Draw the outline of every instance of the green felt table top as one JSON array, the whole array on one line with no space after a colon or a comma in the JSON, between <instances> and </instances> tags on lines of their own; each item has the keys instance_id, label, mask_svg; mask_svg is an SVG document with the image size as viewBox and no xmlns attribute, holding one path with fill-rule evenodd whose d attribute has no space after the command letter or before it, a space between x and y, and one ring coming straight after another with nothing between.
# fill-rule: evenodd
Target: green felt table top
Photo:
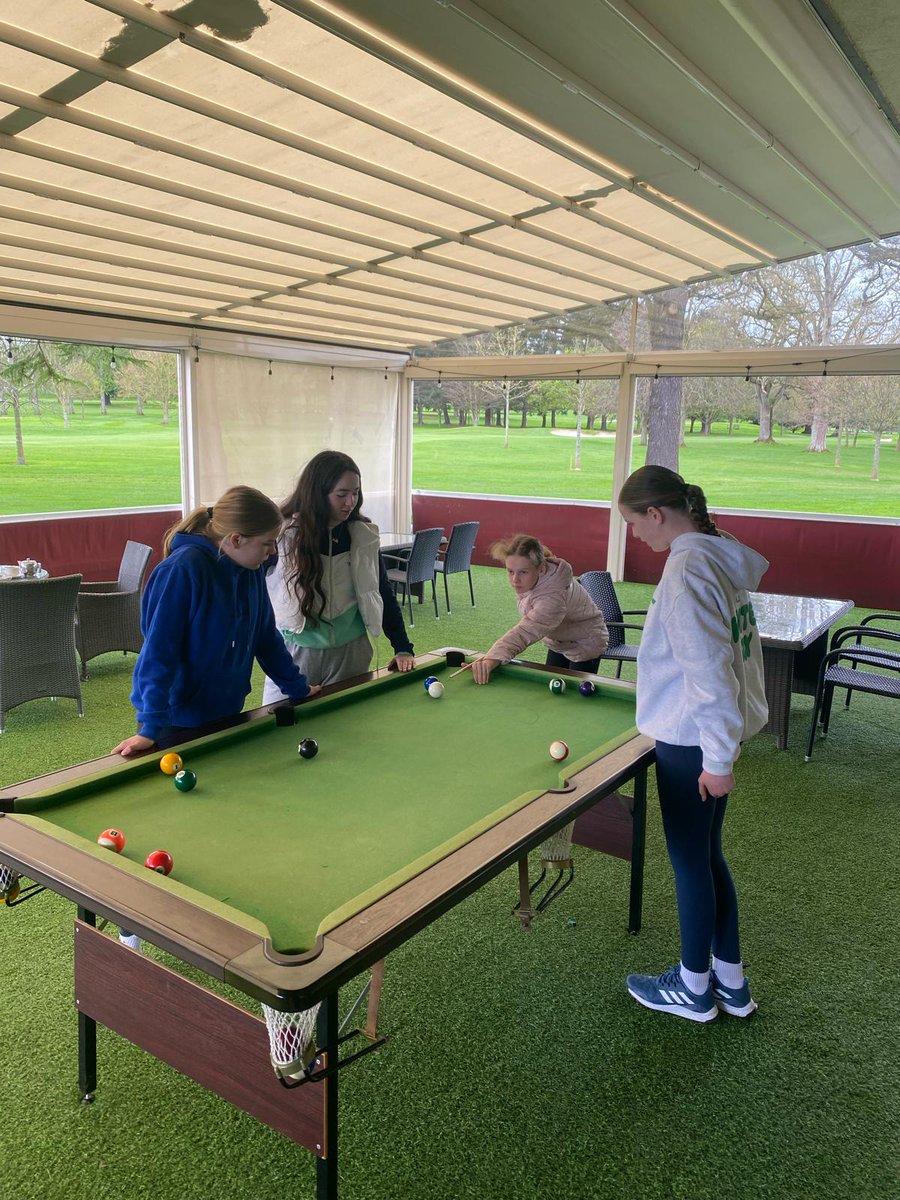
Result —
<instances>
[{"instance_id":1,"label":"green felt table top","mask_svg":"<svg viewBox=\"0 0 900 1200\"><path fill-rule=\"evenodd\" d=\"M56 835L104 856L95 839L106 827L120 828L127 838L121 867L141 873L148 852L163 848L174 856L174 873L158 882L221 912L237 911L245 924L261 927L284 954L309 949L320 935L574 773L634 735L634 692L601 683L595 697L581 697L573 679L562 697L550 694L547 673L523 667L500 668L486 687L475 684L469 671L450 679L451 669L433 665L377 680L298 707L295 726L277 727L273 718L249 723L181 747L184 763L199 776L196 789L182 794L158 768L159 754L99 773L77 784L16 801L16 812L52 826ZM563 765L551 760L548 747L555 738L567 741L571 754ZM303 737L316 738L320 753L312 760L300 759L296 748ZM421 681L431 673L446 685L443 698L430 698Z\"/></svg>"}]
</instances>

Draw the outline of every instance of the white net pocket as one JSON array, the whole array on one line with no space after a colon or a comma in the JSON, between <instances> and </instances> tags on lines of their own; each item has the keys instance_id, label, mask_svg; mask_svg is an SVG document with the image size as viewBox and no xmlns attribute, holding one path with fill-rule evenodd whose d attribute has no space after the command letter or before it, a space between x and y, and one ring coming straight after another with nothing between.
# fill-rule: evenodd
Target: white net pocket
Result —
<instances>
[{"instance_id":1,"label":"white net pocket","mask_svg":"<svg viewBox=\"0 0 900 1200\"><path fill-rule=\"evenodd\" d=\"M316 1054L315 1034L317 1017L320 1004L299 1012L282 1012L263 1004L261 1006L266 1022L269 1039L271 1061L276 1074L282 1078L296 1080L304 1077L308 1066Z\"/></svg>"},{"instance_id":2,"label":"white net pocket","mask_svg":"<svg viewBox=\"0 0 900 1200\"><path fill-rule=\"evenodd\" d=\"M2 863L0 863L0 900L5 900L10 893L18 890L18 882L21 877L19 873Z\"/></svg>"},{"instance_id":3,"label":"white net pocket","mask_svg":"<svg viewBox=\"0 0 900 1200\"><path fill-rule=\"evenodd\" d=\"M542 863L549 866L560 867L570 865L572 854L572 834L574 827L574 820L554 834L543 843L540 848L540 856Z\"/></svg>"}]
</instances>

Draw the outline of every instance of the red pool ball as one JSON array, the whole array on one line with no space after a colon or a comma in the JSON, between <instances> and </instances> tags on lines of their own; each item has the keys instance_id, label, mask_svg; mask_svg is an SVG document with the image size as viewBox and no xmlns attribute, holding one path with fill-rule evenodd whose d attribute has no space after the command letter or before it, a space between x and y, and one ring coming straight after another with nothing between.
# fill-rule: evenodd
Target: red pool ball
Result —
<instances>
[{"instance_id":1,"label":"red pool ball","mask_svg":"<svg viewBox=\"0 0 900 1200\"><path fill-rule=\"evenodd\" d=\"M145 860L145 867L156 872L167 875L170 873L174 865L172 856L166 850L154 850L149 854Z\"/></svg>"}]
</instances>

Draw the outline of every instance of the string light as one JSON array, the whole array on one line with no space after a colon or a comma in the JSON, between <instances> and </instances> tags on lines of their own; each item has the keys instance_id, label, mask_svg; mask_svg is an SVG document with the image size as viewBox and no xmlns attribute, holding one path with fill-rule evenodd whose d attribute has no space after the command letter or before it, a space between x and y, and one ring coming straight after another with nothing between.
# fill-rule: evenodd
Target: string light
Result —
<instances>
[{"instance_id":1,"label":"string light","mask_svg":"<svg viewBox=\"0 0 900 1200\"><path fill-rule=\"evenodd\" d=\"M439 389L442 389L442 373L440 370L438 373L438 385Z\"/></svg>"},{"instance_id":2,"label":"string light","mask_svg":"<svg viewBox=\"0 0 900 1200\"><path fill-rule=\"evenodd\" d=\"M13 349L13 343L12 338L8 338L7 343L7 359L8 363L12 364L14 360Z\"/></svg>"},{"instance_id":3,"label":"string light","mask_svg":"<svg viewBox=\"0 0 900 1200\"><path fill-rule=\"evenodd\" d=\"M195 343L193 347L194 351L194 362L195 364L199 363L199 344Z\"/></svg>"},{"instance_id":4,"label":"string light","mask_svg":"<svg viewBox=\"0 0 900 1200\"><path fill-rule=\"evenodd\" d=\"M386 382L388 379L388 370L387 366L385 366L384 371L384 378Z\"/></svg>"},{"instance_id":5,"label":"string light","mask_svg":"<svg viewBox=\"0 0 900 1200\"><path fill-rule=\"evenodd\" d=\"M822 375L823 378L827 377L827 372L828 360L824 360Z\"/></svg>"},{"instance_id":6,"label":"string light","mask_svg":"<svg viewBox=\"0 0 900 1200\"><path fill-rule=\"evenodd\" d=\"M745 383L750 381L750 365L748 365L746 369L745 379Z\"/></svg>"},{"instance_id":7,"label":"string light","mask_svg":"<svg viewBox=\"0 0 900 1200\"><path fill-rule=\"evenodd\" d=\"M114 370L116 369L117 364L114 347L111 348L110 368Z\"/></svg>"},{"instance_id":8,"label":"string light","mask_svg":"<svg viewBox=\"0 0 900 1200\"><path fill-rule=\"evenodd\" d=\"M331 382L334 382L335 376L335 370L333 365L330 370L331 370L330 378Z\"/></svg>"},{"instance_id":9,"label":"string light","mask_svg":"<svg viewBox=\"0 0 900 1200\"><path fill-rule=\"evenodd\" d=\"M272 364L271 360L268 360L268 376L270 376L271 377L273 373L272 368Z\"/></svg>"},{"instance_id":10,"label":"string light","mask_svg":"<svg viewBox=\"0 0 900 1200\"><path fill-rule=\"evenodd\" d=\"M659 379L659 364L657 364L655 373L654 377L654 381Z\"/></svg>"}]
</instances>

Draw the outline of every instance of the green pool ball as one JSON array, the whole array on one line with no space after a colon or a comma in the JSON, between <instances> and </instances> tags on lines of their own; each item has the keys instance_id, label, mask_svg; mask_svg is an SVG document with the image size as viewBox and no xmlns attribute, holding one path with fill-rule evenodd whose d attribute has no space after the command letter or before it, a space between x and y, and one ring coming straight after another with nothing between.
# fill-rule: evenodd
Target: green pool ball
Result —
<instances>
[{"instance_id":1,"label":"green pool ball","mask_svg":"<svg viewBox=\"0 0 900 1200\"><path fill-rule=\"evenodd\" d=\"M185 792L192 790L196 786L197 780L197 776L195 772L189 769L184 769L176 773L174 780L175 787L180 791Z\"/></svg>"},{"instance_id":2,"label":"green pool ball","mask_svg":"<svg viewBox=\"0 0 900 1200\"><path fill-rule=\"evenodd\" d=\"M553 695L562 695L566 689L566 684L564 680L560 678L553 678L549 683L549 689Z\"/></svg>"}]
</instances>

